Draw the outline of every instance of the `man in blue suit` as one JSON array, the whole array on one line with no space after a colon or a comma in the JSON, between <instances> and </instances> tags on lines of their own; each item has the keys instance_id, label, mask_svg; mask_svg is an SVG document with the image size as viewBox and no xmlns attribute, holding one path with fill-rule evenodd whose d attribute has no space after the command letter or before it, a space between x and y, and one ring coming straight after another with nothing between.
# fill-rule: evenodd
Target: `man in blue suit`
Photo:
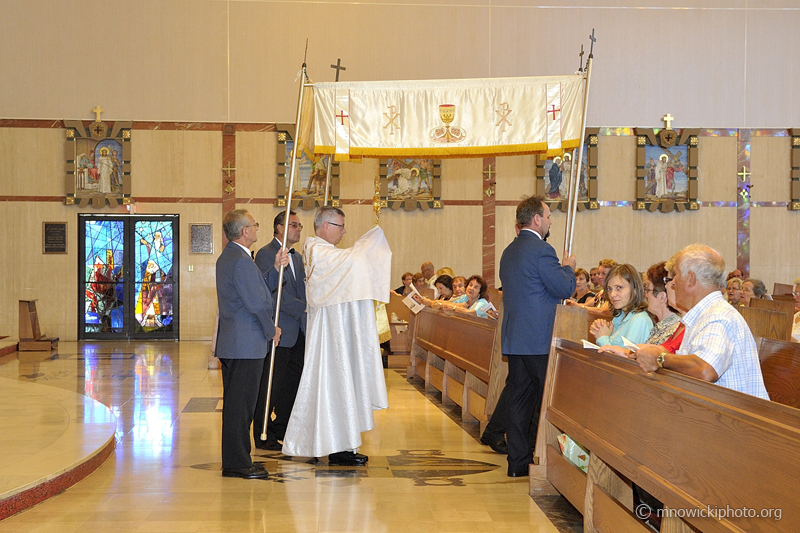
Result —
<instances>
[{"instance_id":1,"label":"man in blue suit","mask_svg":"<svg viewBox=\"0 0 800 533\"><path fill-rule=\"evenodd\" d=\"M223 229L229 241L216 263L216 283L219 312L219 323L215 353L221 363L223 382L222 441L222 476L249 479L264 479L269 475L261 465L254 465L250 456L250 427L254 414L263 364L271 340L278 343L281 331L273 324L273 301L262 274L253 261L249 249L257 240L258 225L246 210L234 210L227 213L223 220ZM289 261L285 252L276 257L275 266L279 267L281 261Z\"/></svg>"},{"instance_id":2,"label":"man in blue suit","mask_svg":"<svg viewBox=\"0 0 800 533\"><path fill-rule=\"evenodd\" d=\"M561 299L569 298L576 289L575 267L576 263L574 256L565 257L560 265L553 247L545 242L551 225L550 209L541 196L526 198L516 208L516 222L519 234L504 251L501 258L499 274L503 289L504 315L501 334L503 355L508 358L507 401L508 476L512 477L527 476L532 450L527 438L528 428L533 422L532 417L541 405L556 306Z\"/></svg>"},{"instance_id":3,"label":"man in blue suit","mask_svg":"<svg viewBox=\"0 0 800 533\"><path fill-rule=\"evenodd\" d=\"M276 348L270 405L274 406L275 420L268 419L266 442L261 440L265 408L267 382L269 375L269 355L265 361L253 426L253 434L257 449L280 451L302 374L305 348L306 312L305 273L301 255L291 247L299 241L303 227L294 211L290 211L286 246L289 250L290 263L284 270L279 322L281 333L280 342ZM281 240L286 228L284 224L286 212L282 211L273 219L274 238L256 253L255 263L261 270L274 299L277 294L279 271L273 267L276 255L281 247Z\"/></svg>"}]
</instances>

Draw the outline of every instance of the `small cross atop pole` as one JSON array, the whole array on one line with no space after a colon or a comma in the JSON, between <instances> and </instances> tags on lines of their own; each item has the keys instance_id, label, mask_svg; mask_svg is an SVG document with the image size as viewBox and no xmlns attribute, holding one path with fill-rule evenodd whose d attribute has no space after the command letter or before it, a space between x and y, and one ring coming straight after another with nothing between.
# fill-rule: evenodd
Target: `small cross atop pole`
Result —
<instances>
[{"instance_id":1,"label":"small cross atop pole","mask_svg":"<svg viewBox=\"0 0 800 533\"><path fill-rule=\"evenodd\" d=\"M578 71L581 72L583 72L583 64L584 48L582 44L581 46L581 50L579 55L580 57L579 63L579 67Z\"/></svg>"},{"instance_id":2,"label":"small cross atop pole","mask_svg":"<svg viewBox=\"0 0 800 533\"><path fill-rule=\"evenodd\" d=\"M338 82L339 80L340 71L345 71L347 67L341 66L341 59L337 57L337 64L335 65L331 64L331 68L336 69L336 74L335 81Z\"/></svg>"},{"instance_id":3,"label":"small cross atop pole","mask_svg":"<svg viewBox=\"0 0 800 533\"><path fill-rule=\"evenodd\" d=\"M589 56L592 57L593 55L593 46L594 44L597 40L594 35L595 30L594 27L592 33L589 37L592 42L591 46L590 47L590 52Z\"/></svg>"},{"instance_id":4,"label":"small cross atop pole","mask_svg":"<svg viewBox=\"0 0 800 533\"><path fill-rule=\"evenodd\" d=\"M666 129L672 129L671 127L671 123L674 119L674 117L669 113L662 118L662 119L666 124Z\"/></svg>"},{"instance_id":5,"label":"small cross atop pole","mask_svg":"<svg viewBox=\"0 0 800 533\"><path fill-rule=\"evenodd\" d=\"M96 122L100 122L101 120L100 116L101 114L104 110L98 105L91 111L96 114Z\"/></svg>"}]
</instances>

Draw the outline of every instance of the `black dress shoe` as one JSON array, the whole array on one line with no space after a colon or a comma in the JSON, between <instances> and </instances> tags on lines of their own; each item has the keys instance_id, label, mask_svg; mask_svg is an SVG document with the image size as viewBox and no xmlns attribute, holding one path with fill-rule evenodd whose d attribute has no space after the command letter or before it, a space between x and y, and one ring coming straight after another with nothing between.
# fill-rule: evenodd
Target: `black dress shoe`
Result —
<instances>
[{"instance_id":1,"label":"black dress shoe","mask_svg":"<svg viewBox=\"0 0 800 533\"><path fill-rule=\"evenodd\" d=\"M361 454L347 451L330 454L328 457L330 466L364 466L368 461L368 456Z\"/></svg>"},{"instance_id":2,"label":"black dress shoe","mask_svg":"<svg viewBox=\"0 0 800 533\"><path fill-rule=\"evenodd\" d=\"M245 479L267 479L269 475L262 465L254 465L250 467L241 469L222 469L222 477L237 477Z\"/></svg>"},{"instance_id":3,"label":"black dress shoe","mask_svg":"<svg viewBox=\"0 0 800 533\"><path fill-rule=\"evenodd\" d=\"M526 468L523 470L513 471L509 469L507 473L508 477L516 478L517 477L524 477L529 476L529 470L530 469Z\"/></svg>"},{"instance_id":4,"label":"black dress shoe","mask_svg":"<svg viewBox=\"0 0 800 533\"><path fill-rule=\"evenodd\" d=\"M261 439L256 439L255 446L257 449L273 451L282 451L282 443L274 439L269 439L265 441L259 440Z\"/></svg>"},{"instance_id":5,"label":"black dress shoe","mask_svg":"<svg viewBox=\"0 0 800 533\"><path fill-rule=\"evenodd\" d=\"M480 441L482 444L490 446L492 450L499 454L508 455L508 446L504 438L496 439L484 434L481 438Z\"/></svg>"}]
</instances>

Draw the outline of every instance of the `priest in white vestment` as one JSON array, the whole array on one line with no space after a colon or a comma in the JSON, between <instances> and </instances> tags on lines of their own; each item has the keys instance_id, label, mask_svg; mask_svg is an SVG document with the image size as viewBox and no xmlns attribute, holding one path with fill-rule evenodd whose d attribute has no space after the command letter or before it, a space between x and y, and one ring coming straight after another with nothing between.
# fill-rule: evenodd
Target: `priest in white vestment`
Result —
<instances>
[{"instance_id":1,"label":"priest in white vestment","mask_svg":"<svg viewBox=\"0 0 800 533\"><path fill-rule=\"evenodd\" d=\"M357 452L362 443L360 434L374 427L373 410L388 408L388 403L373 300L388 302L390 288L391 251L381 228L376 226L363 235L352 248L344 249L335 248L345 233L345 215L339 208L321 207L314 220L316 236L307 238L302 249L306 275L307 317L307 334L304 369L283 444L283 453L290 456L317 457L329 455L329 464L355 466L366 464L368 457Z\"/></svg>"}]
</instances>

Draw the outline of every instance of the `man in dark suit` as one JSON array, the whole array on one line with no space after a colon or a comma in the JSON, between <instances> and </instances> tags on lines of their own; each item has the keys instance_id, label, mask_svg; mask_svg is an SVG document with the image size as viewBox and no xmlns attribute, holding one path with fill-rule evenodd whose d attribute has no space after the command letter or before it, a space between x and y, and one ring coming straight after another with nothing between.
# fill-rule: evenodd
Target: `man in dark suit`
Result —
<instances>
[{"instance_id":1,"label":"man in dark suit","mask_svg":"<svg viewBox=\"0 0 800 533\"><path fill-rule=\"evenodd\" d=\"M266 442L261 440L263 425L270 356L266 357L261 379L260 391L253 424L253 434L257 449L280 451L302 373L305 347L306 313L305 274L301 256L291 247L299 241L303 227L294 211L290 211L286 246L289 250L290 263L284 270L279 322L281 338L276 350L270 404L274 406L275 420L268 419ZM274 298L277 294L279 272L273 266L276 255L281 247L281 240L286 228L284 224L286 212L282 211L273 219L274 238L256 253L255 263L262 271Z\"/></svg>"},{"instance_id":2,"label":"man in dark suit","mask_svg":"<svg viewBox=\"0 0 800 533\"><path fill-rule=\"evenodd\" d=\"M560 265L553 247L545 242L551 225L550 210L542 196L526 198L516 208L516 223L520 233L502 254L499 270L503 291L504 315L501 334L503 355L508 358L507 401L508 476L527 476L533 450L526 437L533 415L541 405L556 306L561 299L569 298L575 290L576 280L574 273L576 262L574 256L565 257Z\"/></svg>"},{"instance_id":3,"label":"man in dark suit","mask_svg":"<svg viewBox=\"0 0 800 533\"><path fill-rule=\"evenodd\" d=\"M246 210L234 210L227 213L223 220L223 229L229 241L216 263L216 283L219 312L219 322L215 354L221 362L223 381L222 442L222 476L249 479L264 479L269 475L261 465L254 465L250 456L250 425L253 419L263 363L271 339L278 343L281 331L273 324L273 301L262 274L251 258L249 247L257 241L258 225ZM285 252L276 257L275 266L279 267L281 261L289 261Z\"/></svg>"}]
</instances>

